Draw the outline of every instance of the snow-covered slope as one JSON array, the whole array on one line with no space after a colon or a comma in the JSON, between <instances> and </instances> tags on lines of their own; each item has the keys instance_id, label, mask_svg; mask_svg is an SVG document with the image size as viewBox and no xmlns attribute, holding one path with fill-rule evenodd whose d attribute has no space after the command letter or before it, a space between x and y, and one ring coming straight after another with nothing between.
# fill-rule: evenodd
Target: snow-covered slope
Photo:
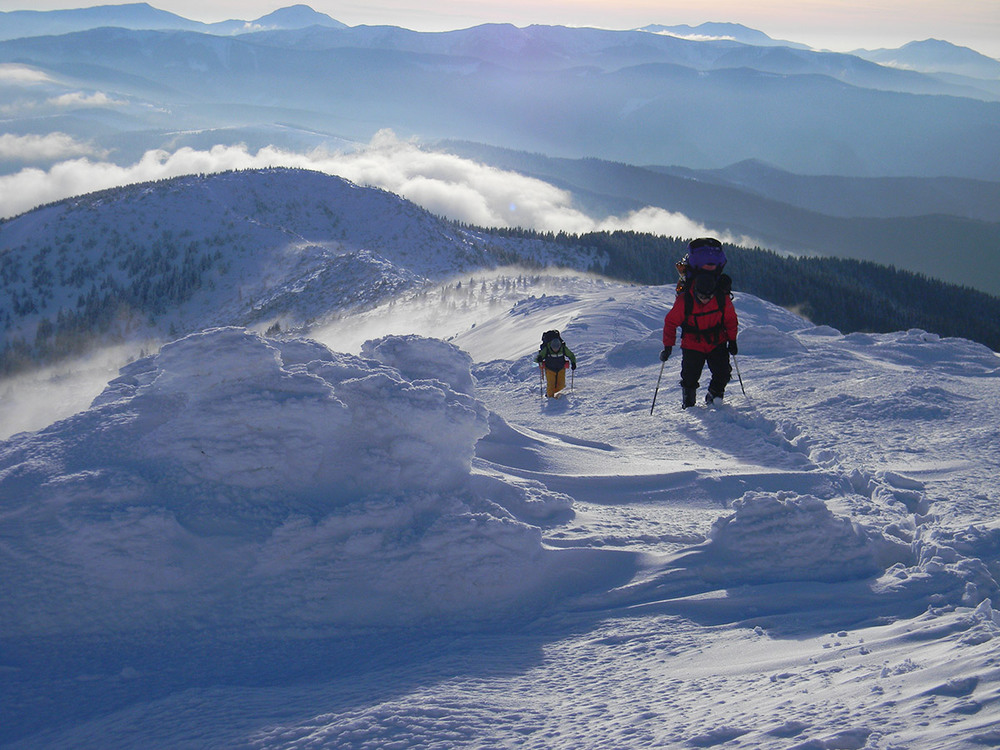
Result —
<instances>
[{"instance_id":1,"label":"snow-covered slope","mask_svg":"<svg viewBox=\"0 0 1000 750\"><path fill-rule=\"evenodd\" d=\"M412 333L377 337L350 353L336 353L312 340L266 338L241 328L212 329L180 340L122 370L88 410L0 444L0 572L6 589L0 603L0 738L12 747L517 747L980 748L1000 740L996 640L1000 535L995 518L1000 360L983 346L913 331L871 337L817 328L766 302L740 294L740 374L722 407L679 410L676 357L661 368L656 356L669 289L620 286L582 278L552 278L542 294L474 305L424 338L420 322L439 299L400 298ZM560 327L581 362L566 398L543 402L531 356L542 329ZM345 318L323 332L327 341L351 340L354 321Z\"/></svg>"},{"instance_id":2,"label":"snow-covered slope","mask_svg":"<svg viewBox=\"0 0 1000 750\"><path fill-rule=\"evenodd\" d=\"M295 328L356 308L364 308L413 287L460 272L519 262L588 268L596 259L548 243L507 241L458 228L390 192L360 186L331 175L295 169L272 169L192 176L110 190L52 204L0 224L0 321L4 326L0 349L23 342L36 356L47 352L58 355L86 343L163 341L211 326L226 325Z\"/></svg>"},{"instance_id":3,"label":"snow-covered slope","mask_svg":"<svg viewBox=\"0 0 1000 750\"><path fill-rule=\"evenodd\" d=\"M440 619L492 618L498 604L525 609L531 592L546 588L539 529L503 517L485 480L476 492L469 469L476 441L488 432L487 409L471 397L470 359L446 343L429 339L384 341L371 352L397 363L393 368L352 355L335 354L309 341L272 342L233 327L194 335L126 368L86 412L12 445L14 465L36 467L6 483L8 529L16 548L33 556L47 547L60 552L49 564L23 566L8 557L4 580L26 579L6 596L2 630L7 638L185 632L212 620L221 629L273 629L272 635L314 628L318 634L340 627L407 625ZM567 497L512 492L503 500L532 508L536 519L567 508ZM433 378L411 374L424 360L433 363ZM439 582L462 576L466 585L442 587ZM61 595L40 598L38 591L65 589ZM313 602L306 612L296 601L304 594ZM113 550L93 541L116 539ZM275 598L291 578L298 584Z\"/></svg>"}]
</instances>

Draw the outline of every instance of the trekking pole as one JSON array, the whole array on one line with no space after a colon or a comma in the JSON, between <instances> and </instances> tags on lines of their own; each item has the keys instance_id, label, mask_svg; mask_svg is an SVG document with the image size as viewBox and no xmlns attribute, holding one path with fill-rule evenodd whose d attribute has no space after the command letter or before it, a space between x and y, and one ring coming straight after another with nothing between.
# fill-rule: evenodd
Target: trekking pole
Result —
<instances>
[{"instance_id":1,"label":"trekking pole","mask_svg":"<svg viewBox=\"0 0 1000 750\"><path fill-rule=\"evenodd\" d=\"M545 387L545 379L544 368L541 364L539 367L540 381L540 396L544 401L546 388Z\"/></svg>"},{"instance_id":2,"label":"trekking pole","mask_svg":"<svg viewBox=\"0 0 1000 750\"><path fill-rule=\"evenodd\" d=\"M661 381L663 372L665 365L665 360L661 364L661 368L654 393L654 395L650 411L650 415L652 415Z\"/></svg>"},{"instance_id":3,"label":"trekking pole","mask_svg":"<svg viewBox=\"0 0 1000 750\"><path fill-rule=\"evenodd\" d=\"M749 404L752 406L752 402L745 390L742 379L739 369L736 355L732 355L732 359L734 364L741 389Z\"/></svg>"}]
</instances>

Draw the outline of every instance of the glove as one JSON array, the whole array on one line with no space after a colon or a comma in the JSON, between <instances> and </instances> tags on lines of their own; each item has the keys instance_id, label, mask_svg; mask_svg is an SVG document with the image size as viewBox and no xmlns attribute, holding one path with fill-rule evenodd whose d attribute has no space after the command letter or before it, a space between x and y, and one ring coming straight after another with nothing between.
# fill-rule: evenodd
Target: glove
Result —
<instances>
[{"instance_id":1,"label":"glove","mask_svg":"<svg viewBox=\"0 0 1000 750\"><path fill-rule=\"evenodd\" d=\"M660 361L665 362L668 360L671 354L672 350L672 346L666 346L661 352L659 356Z\"/></svg>"},{"instance_id":2,"label":"glove","mask_svg":"<svg viewBox=\"0 0 1000 750\"><path fill-rule=\"evenodd\" d=\"M728 351L731 355L738 355L738 348L736 340L732 340L727 343L727 347Z\"/></svg>"},{"instance_id":3,"label":"glove","mask_svg":"<svg viewBox=\"0 0 1000 750\"><path fill-rule=\"evenodd\" d=\"M573 370L577 369L577 364L574 362L572 362L571 365L571 369Z\"/></svg>"}]
</instances>

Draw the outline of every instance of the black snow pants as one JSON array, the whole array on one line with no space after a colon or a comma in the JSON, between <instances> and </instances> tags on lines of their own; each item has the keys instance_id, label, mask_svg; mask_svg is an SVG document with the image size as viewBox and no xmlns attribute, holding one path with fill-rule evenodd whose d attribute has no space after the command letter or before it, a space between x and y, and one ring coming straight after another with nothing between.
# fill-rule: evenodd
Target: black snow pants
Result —
<instances>
[{"instance_id":1,"label":"black snow pants","mask_svg":"<svg viewBox=\"0 0 1000 750\"><path fill-rule=\"evenodd\" d=\"M681 386L686 389L697 389L706 362L712 375L708 388L714 396L723 396L726 388L731 379L732 371L729 354L725 342L707 354L693 349L682 349L681 378Z\"/></svg>"}]
</instances>

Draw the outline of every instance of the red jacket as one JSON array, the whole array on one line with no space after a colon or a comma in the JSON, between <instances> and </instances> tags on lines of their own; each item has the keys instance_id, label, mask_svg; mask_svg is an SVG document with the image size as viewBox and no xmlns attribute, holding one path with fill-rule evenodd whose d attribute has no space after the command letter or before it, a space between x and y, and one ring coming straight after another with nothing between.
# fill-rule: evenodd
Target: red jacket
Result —
<instances>
[{"instance_id":1,"label":"red jacket","mask_svg":"<svg viewBox=\"0 0 1000 750\"><path fill-rule=\"evenodd\" d=\"M738 331L738 318L730 297L725 294L723 310L719 310L718 298L714 295L707 303L703 303L689 290L677 295L671 310L666 314L663 332L663 347L673 347L676 341L676 332L679 327L683 328L681 344L682 349L692 349L708 353L723 343L736 340ZM685 298L689 294L691 314L685 319Z\"/></svg>"}]
</instances>

